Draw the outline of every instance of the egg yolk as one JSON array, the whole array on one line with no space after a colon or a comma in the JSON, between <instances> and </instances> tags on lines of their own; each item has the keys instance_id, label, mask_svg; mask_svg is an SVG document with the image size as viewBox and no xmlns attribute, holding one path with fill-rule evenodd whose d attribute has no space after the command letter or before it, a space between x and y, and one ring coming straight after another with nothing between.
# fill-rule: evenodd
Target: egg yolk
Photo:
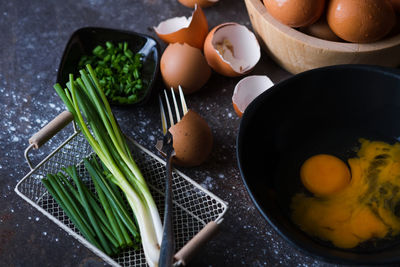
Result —
<instances>
[{"instance_id":1,"label":"egg yolk","mask_svg":"<svg viewBox=\"0 0 400 267\"><path fill-rule=\"evenodd\" d=\"M400 234L400 143L390 144L384 142L359 139L361 146L356 157L348 159L348 165L351 171L351 180L347 186L338 192L328 197L315 195L311 196L302 192L294 195L291 203L292 219L304 231L323 240L331 241L334 246L341 248L352 248L367 240L375 241L386 237L390 238ZM308 163L304 163L304 169L312 160L319 159L315 155L315 159L310 158ZM307 181L315 187L314 183ZM321 161L322 156L318 155Z\"/></svg>"},{"instance_id":2,"label":"egg yolk","mask_svg":"<svg viewBox=\"0 0 400 267\"><path fill-rule=\"evenodd\" d=\"M304 185L308 190L316 195L321 196L327 196L335 193L340 191L349 184L351 179L351 175L348 167L343 161L336 157L331 155L324 154L320 154L311 157L304 162L301 168L300 173L301 180Z\"/></svg>"}]
</instances>

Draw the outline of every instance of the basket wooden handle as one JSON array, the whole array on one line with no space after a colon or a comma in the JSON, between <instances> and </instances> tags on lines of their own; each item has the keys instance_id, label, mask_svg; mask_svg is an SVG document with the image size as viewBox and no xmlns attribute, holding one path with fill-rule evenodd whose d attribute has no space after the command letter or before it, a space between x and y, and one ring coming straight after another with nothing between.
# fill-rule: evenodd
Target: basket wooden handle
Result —
<instances>
[{"instance_id":1,"label":"basket wooden handle","mask_svg":"<svg viewBox=\"0 0 400 267\"><path fill-rule=\"evenodd\" d=\"M176 253L174 257L178 263L185 266L196 253L213 237L214 237L217 232L219 228L219 224L214 221L211 221L184 246Z\"/></svg>"},{"instance_id":2,"label":"basket wooden handle","mask_svg":"<svg viewBox=\"0 0 400 267\"><path fill-rule=\"evenodd\" d=\"M29 139L29 142L36 150L50 139L58 132L71 122L73 120L73 116L71 112L67 111L64 111L46 125Z\"/></svg>"}]
</instances>

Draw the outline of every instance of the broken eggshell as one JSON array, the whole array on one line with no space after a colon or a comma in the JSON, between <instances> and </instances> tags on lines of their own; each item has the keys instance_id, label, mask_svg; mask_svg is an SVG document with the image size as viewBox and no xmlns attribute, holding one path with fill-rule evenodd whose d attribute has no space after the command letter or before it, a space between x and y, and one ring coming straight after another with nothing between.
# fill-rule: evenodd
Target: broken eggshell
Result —
<instances>
[{"instance_id":1,"label":"broken eggshell","mask_svg":"<svg viewBox=\"0 0 400 267\"><path fill-rule=\"evenodd\" d=\"M187 44L173 43L175 44L169 44L161 56L160 64L160 68L163 80L167 88L173 88L177 93L178 85L182 86L183 94L190 94L200 89L208 80L211 74L211 70L205 58L200 49L191 46Z\"/></svg>"},{"instance_id":2,"label":"broken eggshell","mask_svg":"<svg viewBox=\"0 0 400 267\"><path fill-rule=\"evenodd\" d=\"M204 53L207 61L213 70L225 76L234 77L243 75L251 71L259 61L261 54L259 44L254 34L244 26L233 22L232 22L219 25L213 28L208 34L204 44Z\"/></svg>"},{"instance_id":3,"label":"broken eggshell","mask_svg":"<svg viewBox=\"0 0 400 267\"><path fill-rule=\"evenodd\" d=\"M232 99L233 106L235 111L240 118L243 114L248 105L258 96L265 91L274 85L274 84L267 76L263 75L254 75L243 78L239 81L235 87Z\"/></svg>"},{"instance_id":4,"label":"broken eggshell","mask_svg":"<svg viewBox=\"0 0 400 267\"><path fill-rule=\"evenodd\" d=\"M178 0L181 4L187 7L194 8L196 4L203 8L209 7L217 3L220 0Z\"/></svg>"},{"instance_id":5,"label":"broken eggshell","mask_svg":"<svg viewBox=\"0 0 400 267\"><path fill-rule=\"evenodd\" d=\"M154 29L159 38L168 43L176 43L176 42L189 44L189 45L203 50L203 45L206 37L208 33L208 23L203 11L200 7L196 5L191 17L188 18L184 17L177 17L166 20L162 22L156 27Z\"/></svg>"},{"instance_id":6,"label":"broken eggshell","mask_svg":"<svg viewBox=\"0 0 400 267\"><path fill-rule=\"evenodd\" d=\"M207 123L199 114L194 111L189 109L188 111L179 122L170 127L169 130L173 137L173 146L176 154L173 159L175 164L182 166L197 166L203 163L207 159L211 152L213 144L213 138L211 130Z\"/></svg>"}]
</instances>

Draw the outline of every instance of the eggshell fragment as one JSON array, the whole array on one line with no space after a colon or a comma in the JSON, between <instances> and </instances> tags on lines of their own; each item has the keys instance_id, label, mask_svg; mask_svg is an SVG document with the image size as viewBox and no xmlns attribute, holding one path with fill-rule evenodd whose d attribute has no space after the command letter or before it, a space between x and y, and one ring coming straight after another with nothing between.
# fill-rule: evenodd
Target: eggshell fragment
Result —
<instances>
[{"instance_id":1,"label":"eggshell fragment","mask_svg":"<svg viewBox=\"0 0 400 267\"><path fill-rule=\"evenodd\" d=\"M217 3L220 0L178 0L181 4L187 7L193 8L196 4L204 8L211 6Z\"/></svg>"},{"instance_id":2,"label":"eggshell fragment","mask_svg":"<svg viewBox=\"0 0 400 267\"><path fill-rule=\"evenodd\" d=\"M233 106L235 111L240 118L243 114L248 105L258 96L265 91L275 84L266 76L258 75L249 76L244 78L239 81L235 87L232 99Z\"/></svg>"},{"instance_id":3,"label":"eggshell fragment","mask_svg":"<svg viewBox=\"0 0 400 267\"><path fill-rule=\"evenodd\" d=\"M174 163L181 166L197 166L203 163L207 159L211 152L213 144L213 138L211 130L207 123L199 114L192 110L188 110L188 111L179 122L172 126L171 126L169 130L173 137L173 146L176 154L174 158Z\"/></svg>"},{"instance_id":4,"label":"eggshell fragment","mask_svg":"<svg viewBox=\"0 0 400 267\"><path fill-rule=\"evenodd\" d=\"M168 45L163 54L160 61L160 68L163 80L167 87L168 88L174 88L176 91L179 85L181 85L182 89L185 94L190 94L200 89L208 80L211 74L211 70L207 63L207 62L200 49L191 46L187 44L174 43Z\"/></svg>"},{"instance_id":5,"label":"eggshell fragment","mask_svg":"<svg viewBox=\"0 0 400 267\"><path fill-rule=\"evenodd\" d=\"M178 17L172 18L162 22L156 27L154 29L159 38L168 43L176 43L176 42L189 44L191 46L203 49L204 41L208 33L208 23L203 11L200 7L196 5L191 17L188 18L184 17Z\"/></svg>"},{"instance_id":6,"label":"eggshell fragment","mask_svg":"<svg viewBox=\"0 0 400 267\"><path fill-rule=\"evenodd\" d=\"M358 43L365 43L377 41L382 38L390 32L396 22L396 18L394 10L391 4L388 0L332 0L328 2L327 13L327 20L330 27L335 34L346 41Z\"/></svg>"},{"instance_id":7,"label":"eggshell fragment","mask_svg":"<svg viewBox=\"0 0 400 267\"><path fill-rule=\"evenodd\" d=\"M244 26L236 23L230 22L232 23L224 23L213 28L207 36L204 45L204 54L209 65L217 72L223 75L232 77L244 75L252 70L259 61L261 54L259 44L254 34Z\"/></svg>"}]
</instances>

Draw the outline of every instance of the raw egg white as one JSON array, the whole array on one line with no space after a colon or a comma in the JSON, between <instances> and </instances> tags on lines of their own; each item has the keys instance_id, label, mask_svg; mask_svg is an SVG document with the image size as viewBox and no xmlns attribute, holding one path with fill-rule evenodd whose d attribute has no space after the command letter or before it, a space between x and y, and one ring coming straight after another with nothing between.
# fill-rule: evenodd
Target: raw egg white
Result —
<instances>
[{"instance_id":1,"label":"raw egg white","mask_svg":"<svg viewBox=\"0 0 400 267\"><path fill-rule=\"evenodd\" d=\"M261 54L258 42L254 34L244 26L236 23L231 22L219 25L213 28L207 36L204 45L204 54L208 63L213 70L223 75L233 77L243 75L251 71L259 61Z\"/></svg>"}]
</instances>

